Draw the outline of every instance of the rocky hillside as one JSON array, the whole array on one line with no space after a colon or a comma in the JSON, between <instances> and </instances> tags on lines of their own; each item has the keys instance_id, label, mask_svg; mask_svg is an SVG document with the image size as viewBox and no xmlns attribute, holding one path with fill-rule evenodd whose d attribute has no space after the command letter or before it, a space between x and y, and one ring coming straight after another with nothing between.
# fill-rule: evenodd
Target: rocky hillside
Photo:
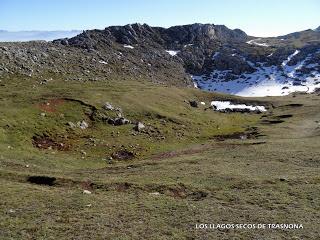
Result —
<instances>
[{"instance_id":1,"label":"rocky hillside","mask_svg":"<svg viewBox=\"0 0 320 240\"><path fill-rule=\"evenodd\" d=\"M37 77L40 81L47 78L62 77L67 80L90 81L106 81L110 79L146 79L156 83L183 86L192 86L193 81L198 88L247 96L284 95L294 91L314 91L320 84L320 32L315 30L307 30L273 38L257 38L250 36L238 29L232 30L223 25L203 24L194 24L167 28L151 27L145 24L131 24L124 26L116 26L108 27L103 30L90 30L68 39L61 39L50 42L0 43L0 76L19 73Z\"/></svg>"}]
</instances>

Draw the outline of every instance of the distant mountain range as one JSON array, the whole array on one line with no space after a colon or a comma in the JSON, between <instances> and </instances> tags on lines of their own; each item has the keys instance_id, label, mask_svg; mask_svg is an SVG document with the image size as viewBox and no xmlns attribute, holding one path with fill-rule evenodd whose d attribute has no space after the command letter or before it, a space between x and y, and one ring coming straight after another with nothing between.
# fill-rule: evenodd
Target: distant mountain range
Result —
<instances>
[{"instance_id":1,"label":"distant mountain range","mask_svg":"<svg viewBox=\"0 0 320 240\"><path fill-rule=\"evenodd\" d=\"M68 38L73 37L81 33L82 32L78 30L66 31L10 31L0 30L0 42L15 42L39 40L51 41L55 39L62 38Z\"/></svg>"},{"instance_id":2,"label":"distant mountain range","mask_svg":"<svg viewBox=\"0 0 320 240\"><path fill-rule=\"evenodd\" d=\"M320 87L320 33L318 29L301 31L277 37L261 38L250 36L239 29L232 30L223 25L205 24L195 24L175 26L169 28L153 27L146 24L130 24L123 26L113 26L100 30L88 30L70 38L63 38L50 42L0 43L0 74L17 73L39 78L49 72L69 80L88 81L108 81L108 79L143 79L158 83L170 85L189 86L193 85L204 90L215 91L244 96L259 96L286 95L296 91L311 92Z\"/></svg>"}]
</instances>

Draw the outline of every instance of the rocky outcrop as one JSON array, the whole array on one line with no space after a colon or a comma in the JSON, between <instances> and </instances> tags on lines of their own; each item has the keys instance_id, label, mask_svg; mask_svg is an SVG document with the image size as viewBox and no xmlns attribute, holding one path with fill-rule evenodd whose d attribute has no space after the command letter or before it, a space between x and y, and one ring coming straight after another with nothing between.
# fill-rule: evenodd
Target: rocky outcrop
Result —
<instances>
[{"instance_id":1,"label":"rocky outcrop","mask_svg":"<svg viewBox=\"0 0 320 240\"><path fill-rule=\"evenodd\" d=\"M205 24L196 24L177 26L168 28L154 27L144 24L130 24L123 26L113 26L100 30L89 30L69 39L60 39L50 42L0 43L0 77L10 74L21 74L31 77L39 78L39 84L47 84L47 81L43 81L44 75L51 74L67 80L86 81L106 81L110 79L123 80L127 79L148 80L158 84L162 84L178 86L194 86L190 75L202 77L196 84L200 87L215 91L216 87L209 82L220 82L226 93L229 87L223 87L224 83L229 81L242 82L246 84L255 84L258 75L264 75L266 80L272 78L271 70L281 76L290 74L282 70L282 65L297 49L300 53L295 55L288 62L288 68L298 63L303 63L301 67L295 69L293 79L320 71L319 67L320 31L308 30L274 38L255 38L238 29L232 30L223 25Z\"/></svg>"}]
</instances>

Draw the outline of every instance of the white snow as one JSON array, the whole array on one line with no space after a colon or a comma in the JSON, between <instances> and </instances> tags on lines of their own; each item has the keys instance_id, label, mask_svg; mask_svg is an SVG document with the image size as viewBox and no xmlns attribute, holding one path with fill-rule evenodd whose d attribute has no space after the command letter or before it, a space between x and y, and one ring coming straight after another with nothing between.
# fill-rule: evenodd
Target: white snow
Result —
<instances>
[{"instance_id":1,"label":"white snow","mask_svg":"<svg viewBox=\"0 0 320 240\"><path fill-rule=\"evenodd\" d=\"M255 38L257 39L253 39L246 42L247 44L261 46L265 47L269 47L269 45L265 43L262 43L256 42L262 39L260 38Z\"/></svg>"},{"instance_id":2,"label":"white snow","mask_svg":"<svg viewBox=\"0 0 320 240\"><path fill-rule=\"evenodd\" d=\"M205 102L200 102L201 105L205 105Z\"/></svg>"},{"instance_id":3,"label":"white snow","mask_svg":"<svg viewBox=\"0 0 320 240\"><path fill-rule=\"evenodd\" d=\"M277 66L264 66L262 62L258 68L254 63L248 63L251 65L257 70L252 73L245 73L240 76L238 76L234 79L226 81L225 78L233 72L230 70L225 70L223 71L215 70L208 74L197 76L192 76L194 82L198 88L213 91L220 92L242 96L249 97L278 96L288 95L293 92L304 92L309 93L314 92L316 88L320 88L320 71L315 70L308 73L299 72L298 70L302 68L307 68L318 67L319 63L307 63L311 58L310 53L306 58L292 66L287 65L293 57L299 53L297 49L293 54L289 55L287 59L283 61L280 68Z\"/></svg>"},{"instance_id":4,"label":"white snow","mask_svg":"<svg viewBox=\"0 0 320 240\"><path fill-rule=\"evenodd\" d=\"M107 62L100 60L99 63L104 64L109 64Z\"/></svg>"},{"instance_id":5,"label":"white snow","mask_svg":"<svg viewBox=\"0 0 320 240\"><path fill-rule=\"evenodd\" d=\"M172 56L176 56L180 51L170 50L166 50L166 52Z\"/></svg>"},{"instance_id":6,"label":"white snow","mask_svg":"<svg viewBox=\"0 0 320 240\"><path fill-rule=\"evenodd\" d=\"M130 45L125 45L127 44L123 45L123 47L131 49L134 49L134 47Z\"/></svg>"},{"instance_id":7,"label":"white snow","mask_svg":"<svg viewBox=\"0 0 320 240\"><path fill-rule=\"evenodd\" d=\"M281 65L284 67L288 64L288 61L289 63L291 59L300 52L299 50L295 50L295 52L293 54L289 55L287 59L284 61L283 61Z\"/></svg>"},{"instance_id":8,"label":"white snow","mask_svg":"<svg viewBox=\"0 0 320 240\"><path fill-rule=\"evenodd\" d=\"M215 106L217 111L219 111L227 109L247 109L251 111L259 111L263 112L267 110L266 109L264 106L256 106L241 104L233 104L229 101L212 101L211 104L211 106Z\"/></svg>"}]
</instances>

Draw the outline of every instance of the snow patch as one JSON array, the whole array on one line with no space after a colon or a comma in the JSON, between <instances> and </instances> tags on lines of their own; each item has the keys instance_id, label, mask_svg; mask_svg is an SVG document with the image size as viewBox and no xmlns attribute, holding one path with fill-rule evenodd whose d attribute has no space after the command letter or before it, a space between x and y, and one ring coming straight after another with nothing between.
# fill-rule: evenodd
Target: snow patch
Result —
<instances>
[{"instance_id":1,"label":"snow patch","mask_svg":"<svg viewBox=\"0 0 320 240\"><path fill-rule=\"evenodd\" d=\"M296 50L291 54L282 62L281 67L275 65L271 66L265 66L263 63L259 63L259 67L249 61L246 62L256 70L252 73L244 73L240 75L236 75L232 73L232 70L214 70L210 73L198 76L192 76L195 86L200 89L231 94L240 96L249 97L279 96L283 96L295 92L313 93L317 88L320 88L320 66L317 62L311 61L313 55L320 53L320 48L317 52L310 54L304 59L291 66L288 65L292 58L300 52ZM309 71L298 71L301 69L309 69ZM239 56L245 61L246 61L245 57Z\"/></svg>"},{"instance_id":2,"label":"snow patch","mask_svg":"<svg viewBox=\"0 0 320 240\"><path fill-rule=\"evenodd\" d=\"M256 111L265 112L266 110L267 109L263 106L256 106L241 104L233 104L229 101L212 101L210 105L215 107L215 110L219 111L229 109L233 110L234 109L247 109L250 111Z\"/></svg>"},{"instance_id":3,"label":"snow patch","mask_svg":"<svg viewBox=\"0 0 320 240\"><path fill-rule=\"evenodd\" d=\"M281 67L284 67L290 62L292 58L300 52L299 50L295 50L295 52L293 54L289 55L287 59L284 61L283 61L281 65L283 66Z\"/></svg>"},{"instance_id":4,"label":"snow patch","mask_svg":"<svg viewBox=\"0 0 320 240\"><path fill-rule=\"evenodd\" d=\"M130 45L125 45L127 44L123 45L123 47L131 49L134 49L134 47Z\"/></svg>"},{"instance_id":5,"label":"snow patch","mask_svg":"<svg viewBox=\"0 0 320 240\"><path fill-rule=\"evenodd\" d=\"M258 39L253 39L246 42L247 44L261 46L265 47L269 47L270 46L266 43L262 43L256 42L262 39L260 38L256 38Z\"/></svg>"},{"instance_id":6,"label":"snow patch","mask_svg":"<svg viewBox=\"0 0 320 240\"><path fill-rule=\"evenodd\" d=\"M166 52L172 56L176 56L180 51L170 50L166 50Z\"/></svg>"}]
</instances>

